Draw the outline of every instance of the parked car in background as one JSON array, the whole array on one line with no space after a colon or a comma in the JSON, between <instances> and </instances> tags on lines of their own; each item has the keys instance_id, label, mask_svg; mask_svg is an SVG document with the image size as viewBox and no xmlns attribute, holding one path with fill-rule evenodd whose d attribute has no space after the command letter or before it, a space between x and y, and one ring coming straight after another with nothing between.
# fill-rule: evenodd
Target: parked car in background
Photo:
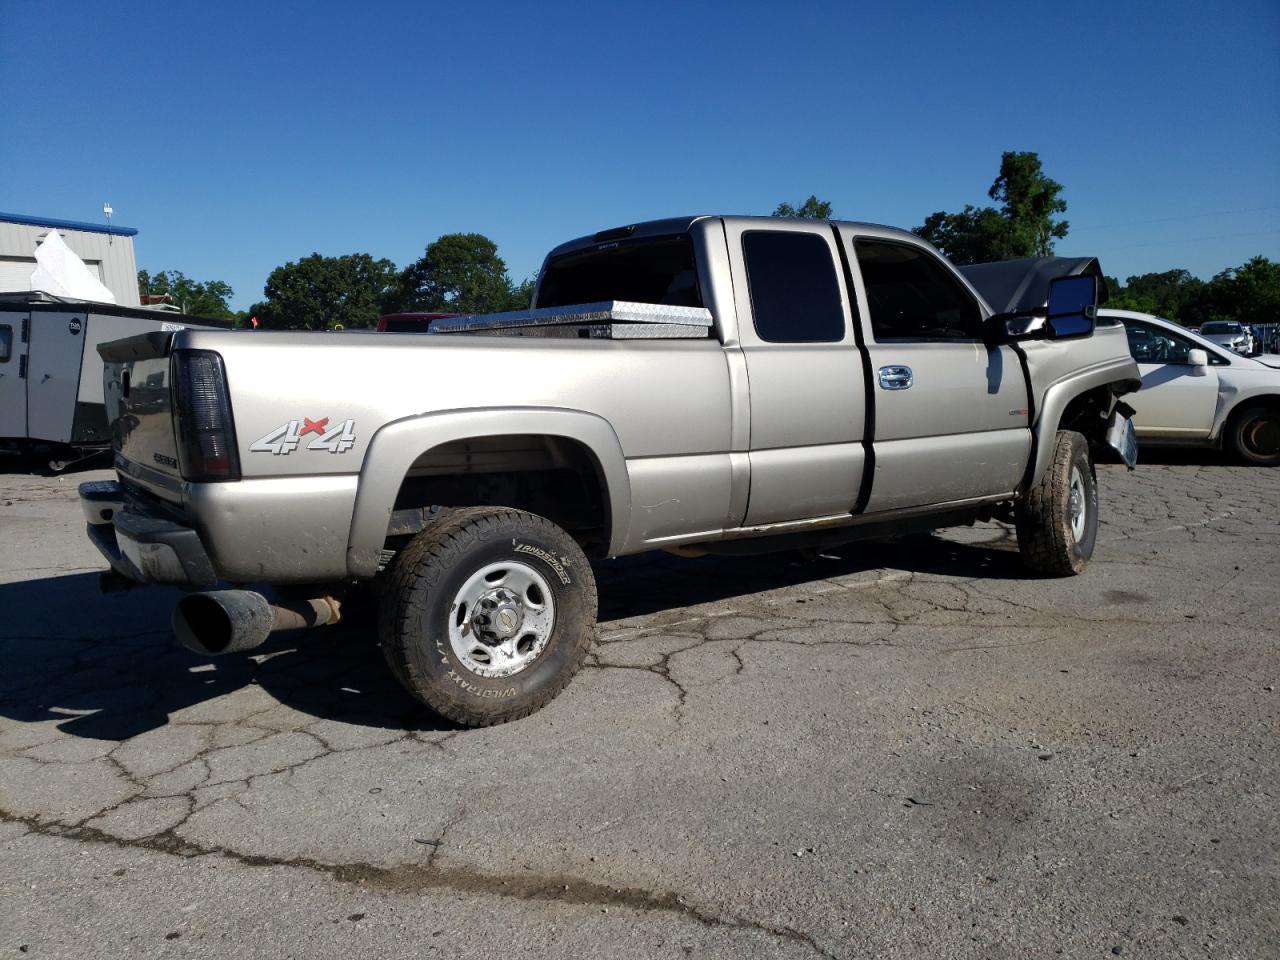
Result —
<instances>
[{"instance_id":1,"label":"parked car in background","mask_svg":"<svg viewBox=\"0 0 1280 960\"><path fill-rule=\"evenodd\" d=\"M1263 351L1262 341L1259 330L1255 329L1252 325L1242 323L1241 326L1248 338L1248 349L1247 356L1255 356Z\"/></svg>"},{"instance_id":2,"label":"parked car in background","mask_svg":"<svg viewBox=\"0 0 1280 960\"><path fill-rule=\"evenodd\" d=\"M1115 310L1099 310L1100 317L1118 319L1125 327L1131 351L1142 377L1142 389L1125 400L1135 411L1133 419L1139 443L1212 446L1230 450L1247 462L1267 466L1280 465L1280 356L1268 355L1261 359L1249 358L1167 320L1148 314Z\"/></svg>"},{"instance_id":3,"label":"parked car in background","mask_svg":"<svg viewBox=\"0 0 1280 960\"><path fill-rule=\"evenodd\" d=\"M1201 336L1215 344L1226 348L1245 356L1251 356L1258 351L1255 337L1248 326L1234 321L1211 321L1203 324L1199 332Z\"/></svg>"},{"instance_id":4,"label":"parked car in background","mask_svg":"<svg viewBox=\"0 0 1280 960\"><path fill-rule=\"evenodd\" d=\"M432 321L457 316L457 314L449 313L415 312L402 312L382 315L379 320L376 328L378 332L426 332L429 328Z\"/></svg>"}]
</instances>

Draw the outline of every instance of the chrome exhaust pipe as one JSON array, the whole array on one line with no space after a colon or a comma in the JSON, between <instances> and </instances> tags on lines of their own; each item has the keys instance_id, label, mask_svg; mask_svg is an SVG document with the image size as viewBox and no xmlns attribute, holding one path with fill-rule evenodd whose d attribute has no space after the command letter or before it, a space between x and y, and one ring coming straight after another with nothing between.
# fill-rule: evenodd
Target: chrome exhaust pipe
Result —
<instances>
[{"instance_id":1,"label":"chrome exhaust pipe","mask_svg":"<svg viewBox=\"0 0 1280 960\"><path fill-rule=\"evenodd\" d=\"M177 638L188 649L205 657L247 651L260 646L272 632L305 629L336 623L340 620L340 602L329 595L299 602L273 603L259 592L242 590L222 590L190 594L179 601L172 615L172 627Z\"/></svg>"}]
</instances>

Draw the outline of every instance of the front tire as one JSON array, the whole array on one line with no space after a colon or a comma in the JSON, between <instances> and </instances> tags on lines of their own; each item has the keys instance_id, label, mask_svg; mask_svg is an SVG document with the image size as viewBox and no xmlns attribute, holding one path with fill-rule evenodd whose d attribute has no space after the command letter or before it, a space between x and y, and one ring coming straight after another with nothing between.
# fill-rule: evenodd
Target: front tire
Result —
<instances>
[{"instance_id":1,"label":"front tire","mask_svg":"<svg viewBox=\"0 0 1280 960\"><path fill-rule=\"evenodd\" d=\"M485 726L526 717L554 699L576 674L594 639L597 608L596 587L589 563L574 539L546 518L507 508L476 507L457 510L424 530L395 558L380 605L379 630L381 646L393 674L413 696L443 716L467 727Z\"/></svg>"},{"instance_id":2,"label":"front tire","mask_svg":"<svg viewBox=\"0 0 1280 960\"><path fill-rule=\"evenodd\" d=\"M1079 432L1061 430L1056 432L1054 454L1044 475L1017 506L1016 527L1020 553L1025 563L1035 572L1052 576L1067 576L1081 574L1092 554L1096 539L1098 521L1096 476L1088 442Z\"/></svg>"},{"instance_id":3,"label":"front tire","mask_svg":"<svg viewBox=\"0 0 1280 960\"><path fill-rule=\"evenodd\" d=\"M1264 406L1251 406L1233 416L1228 429L1228 439L1232 448L1238 457L1247 463L1262 466L1280 466L1280 409Z\"/></svg>"}]
</instances>

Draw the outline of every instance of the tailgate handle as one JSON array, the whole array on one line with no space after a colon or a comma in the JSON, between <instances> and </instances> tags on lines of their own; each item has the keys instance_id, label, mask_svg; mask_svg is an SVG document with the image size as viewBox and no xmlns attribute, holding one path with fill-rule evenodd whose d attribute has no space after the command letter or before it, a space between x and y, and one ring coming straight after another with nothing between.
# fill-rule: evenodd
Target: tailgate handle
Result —
<instances>
[{"instance_id":1,"label":"tailgate handle","mask_svg":"<svg viewBox=\"0 0 1280 960\"><path fill-rule=\"evenodd\" d=\"M909 366L898 365L882 366L879 370L879 382L881 387L886 390L904 390L910 388L913 384L913 372Z\"/></svg>"}]
</instances>

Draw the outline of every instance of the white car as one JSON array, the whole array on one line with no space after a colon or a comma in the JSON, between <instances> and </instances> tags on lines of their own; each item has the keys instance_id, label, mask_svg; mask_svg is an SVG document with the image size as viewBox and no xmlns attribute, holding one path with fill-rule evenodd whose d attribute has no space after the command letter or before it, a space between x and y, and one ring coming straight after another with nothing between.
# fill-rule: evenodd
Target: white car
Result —
<instances>
[{"instance_id":1,"label":"white car","mask_svg":"<svg viewBox=\"0 0 1280 960\"><path fill-rule=\"evenodd\" d=\"M1235 321L1208 321L1199 328L1200 335L1215 344L1246 356L1250 356L1257 352L1257 342L1250 327Z\"/></svg>"},{"instance_id":2,"label":"white car","mask_svg":"<svg viewBox=\"0 0 1280 960\"><path fill-rule=\"evenodd\" d=\"M1247 358L1167 320L1143 313L1102 309L1098 316L1120 321L1126 329L1131 351L1142 377L1142 390L1124 399L1136 411L1133 420L1139 443L1212 446L1229 449L1251 464L1280 466L1280 355L1269 354L1258 358Z\"/></svg>"}]
</instances>

